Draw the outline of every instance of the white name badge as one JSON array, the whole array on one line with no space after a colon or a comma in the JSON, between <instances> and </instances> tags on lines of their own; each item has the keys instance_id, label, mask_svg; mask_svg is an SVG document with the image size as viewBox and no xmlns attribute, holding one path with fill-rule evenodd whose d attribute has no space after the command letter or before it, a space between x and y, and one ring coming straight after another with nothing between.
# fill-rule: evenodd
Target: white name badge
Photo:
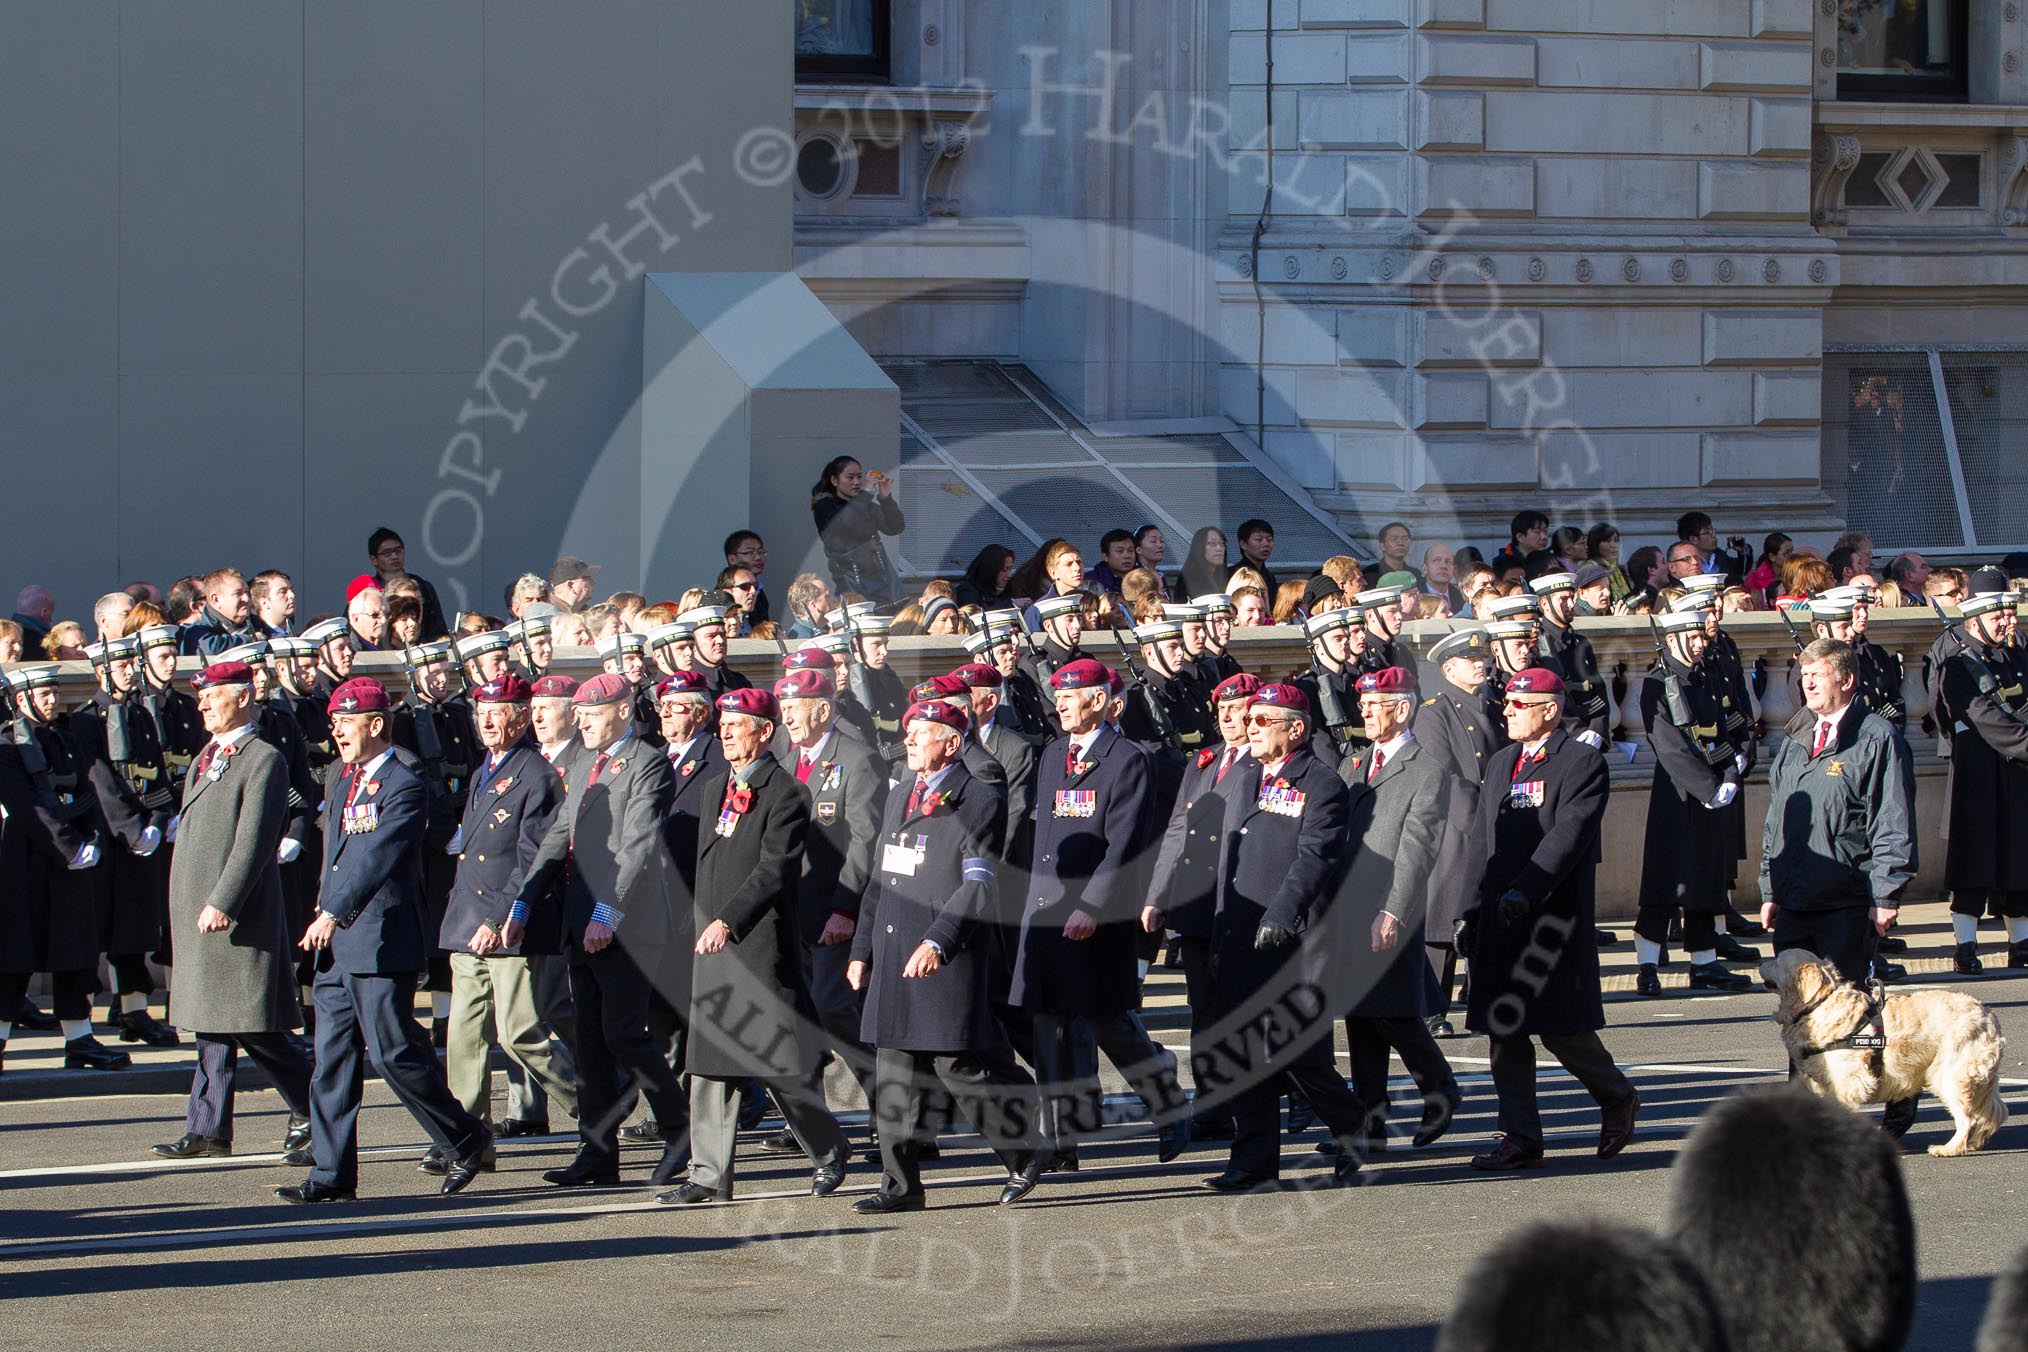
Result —
<instances>
[{"instance_id":1,"label":"white name badge","mask_svg":"<svg viewBox=\"0 0 2028 1352\"><path fill-rule=\"evenodd\" d=\"M882 871L903 877L914 877L921 858L913 848L893 843L883 844L882 861Z\"/></svg>"}]
</instances>

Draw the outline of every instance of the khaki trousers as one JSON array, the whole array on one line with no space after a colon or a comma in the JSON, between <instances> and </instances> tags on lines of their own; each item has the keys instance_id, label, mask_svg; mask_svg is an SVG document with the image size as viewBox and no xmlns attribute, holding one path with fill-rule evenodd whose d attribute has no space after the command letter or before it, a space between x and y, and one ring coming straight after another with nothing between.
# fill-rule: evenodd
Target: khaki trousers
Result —
<instances>
[{"instance_id":1,"label":"khaki trousers","mask_svg":"<svg viewBox=\"0 0 2028 1352\"><path fill-rule=\"evenodd\" d=\"M451 1011L446 1044L447 1076L450 1091L467 1110L491 1126L488 1045L495 1040L541 1093L531 1095L530 1108L542 1106L544 1093L574 1115L577 1107L576 1086L560 1077L554 1065L549 1035L537 1009L530 959L520 956L483 957L458 951L450 955L452 971Z\"/></svg>"}]
</instances>

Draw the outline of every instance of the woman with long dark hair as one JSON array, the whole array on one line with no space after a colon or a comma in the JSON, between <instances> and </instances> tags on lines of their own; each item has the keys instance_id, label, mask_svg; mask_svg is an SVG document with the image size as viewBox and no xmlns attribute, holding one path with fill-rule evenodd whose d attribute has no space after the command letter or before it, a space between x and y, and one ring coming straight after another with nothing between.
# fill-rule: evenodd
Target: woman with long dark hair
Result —
<instances>
[{"instance_id":1,"label":"woman with long dark hair","mask_svg":"<svg viewBox=\"0 0 2028 1352\"><path fill-rule=\"evenodd\" d=\"M875 472L869 492L861 463L853 456L838 456L828 462L811 492L811 507L816 525L838 593L855 592L883 606L900 600L899 581L879 537L900 535L904 528L903 512L893 497L894 479Z\"/></svg>"},{"instance_id":2,"label":"woman with long dark hair","mask_svg":"<svg viewBox=\"0 0 2028 1352\"><path fill-rule=\"evenodd\" d=\"M1227 563L1227 540L1223 531L1214 525L1200 528L1193 534L1180 575L1180 596L1185 600L1198 596L1226 593L1230 570Z\"/></svg>"},{"instance_id":3,"label":"woman with long dark hair","mask_svg":"<svg viewBox=\"0 0 2028 1352\"><path fill-rule=\"evenodd\" d=\"M998 543L985 546L974 558L954 590L954 598L960 606L971 605L987 609L1003 609L1011 605L1012 595L1007 588L1014 575L1016 560L1013 551Z\"/></svg>"},{"instance_id":4,"label":"woman with long dark hair","mask_svg":"<svg viewBox=\"0 0 2028 1352\"><path fill-rule=\"evenodd\" d=\"M1782 567L1793 554L1793 539L1785 533L1777 531L1765 536L1763 550L1753 569L1744 579L1744 586L1765 604L1780 590Z\"/></svg>"},{"instance_id":5,"label":"woman with long dark hair","mask_svg":"<svg viewBox=\"0 0 2028 1352\"><path fill-rule=\"evenodd\" d=\"M1607 569L1613 603L1618 603L1626 599L1636 588L1620 561L1621 535L1615 524L1601 522L1592 528L1585 539L1589 560Z\"/></svg>"}]
</instances>

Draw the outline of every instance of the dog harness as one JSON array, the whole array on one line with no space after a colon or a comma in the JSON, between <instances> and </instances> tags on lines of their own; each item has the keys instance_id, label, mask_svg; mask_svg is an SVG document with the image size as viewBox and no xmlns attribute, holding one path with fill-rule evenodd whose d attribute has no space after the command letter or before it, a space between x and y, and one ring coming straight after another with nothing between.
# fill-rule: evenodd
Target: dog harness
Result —
<instances>
[{"instance_id":1,"label":"dog harness","mask_svg":"<svg viewBox=\"0 0 2028 1352\"><path fill-rule=\"evenodd\" d=\"M1798 1062L1836 1051L1855 1050L1868 1052L1876 1074L1887 1043L1883 1015L1885 992L1878 982L1868 984L1866 1007L1856 1025L1842 1037L1814 1045L1806 1045L1797 1049ZM1828 1000L1831 992L1798 1012L1798 1020Z\"/></svg>"}]
</instances>

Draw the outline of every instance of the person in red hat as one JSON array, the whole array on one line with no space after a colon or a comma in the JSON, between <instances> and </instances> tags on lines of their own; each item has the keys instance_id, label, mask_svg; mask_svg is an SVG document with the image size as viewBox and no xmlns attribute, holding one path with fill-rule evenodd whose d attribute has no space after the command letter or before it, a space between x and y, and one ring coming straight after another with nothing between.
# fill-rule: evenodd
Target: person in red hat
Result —
<instances>
[{"instance_id":1,"label":"person in red hat","mask_svg":"<svg viewBox=\"0 0 2028 1352\"><path fill-rule=\"evenodd\" d=\"M561 953L561 927L552 908L512 946L503 937L511 906L564 802L563 782L530 736L531 684L512 673L480 685L471 696L483 756L473 773L468 803L458 828L459 853L437 944L449 952L452 977L446 1062L449 1087L466 1109L491 1126L489 1044L493 1040L521 1071L525 1087L518 1115L498 1125L496 1136L547 1135L550 1099L576 1117L577 1091L555 1063L550 1034L540 1014L531 958ZM426 1172L441 1170L445 1161L436 1155L425 1161Z\"/></svg>"},{"instance_id":2,"label":"person in red hat","mask_svg":"<svg viewBox=\"0 0 2028 1352\"><path fill-rule=\"evenodd\" d=\"M1425 1148L1446 1133L1463 1098L1460 1083L1425 1022L1432 1012L1424 940L1429 883L1449 816L1450 779L1436 756L1425 751L1410 730L1417 709L1415 674L1400 666L1362 674L1357 684L1361 718L1371 744L1342 763L1340 773L1349 786L1350 864L1333 910L1348 957L1336 969L1356 999L1344 1016L1353 1091L1368 1110L1364 1143L1368 1155L1386 1149L1389 1053L1397 1054L1423 1097L1424 1111L1412 1144Z\"/></svg>"},{"instance_id":3,"label":"person in red hat","mask_svg":"<svg viewBox=\"0 0 2028 1352\"><path fill-rule=\"evenodd\" d=\"M1247 711L1263 683L1251 674L1239 673L1219 683L1213 691L1213 704L1221 745L1199 749L1186 765L1176 803L1168 819L1150 878L1141 923L1150 934L1168 931L1181 961L1190 1016L1192 1063L1208 1051L1217 1008L1211 963L1215 917L1219 842L1225 808L1223 789L1237 764L1248 754ZM1192 1116L1192 1134L1199 1139L1229 1139L1234 1131L1231 1107L1226 1105Z\"/></svg>"},{"instance_id":4,"label":"person in red hat","mask_svg":"<svg viewBox=\"0 0 2028 1352\"><path fill-rule=\"evenodd\" d=\"M310 1118L311 1056L293 1030L301 1025L294 968L294 935L289 925L278 850L289 821L289 771L283 754L256 735L253 672L244 662L217 662L193 676L192 685L209 738L181 795L178 842L169 865L169 920L177 938L176 980L171 992L171 1017L193 1035L197 1054L182 1139L152 1148L155 1155L174 1160L232 1154L236 1071L242 1049L260 1066L290 1108L292 1128ZM286 1148L298 1153L310 1138L307 1127Z\"/></svg>"},{"instance_id":5,"label":"person in red hat","mask_svg":"<svg viewBox=\"0 0 2028 1352\"><path fill-rule=\"evenodd\" d=\"M392 703L385 688L371 678L355 678L334 689L328 709L343 768L327 785L323 822L324 862L318 914L300 944L318 955L313 997L317 1009L315 1069L311 1100L313 1166L304 1183L275 1190L284 1201L301 1204L349 1200L356 1195L358 1176L357 1120L367 1062L397 1096L448 1161L440 1189L445 1195L462 1190L476 1177L491 1146L491 1133L451 1095L430 1042L413 1014L416 983L435 946L420 888L420 856L428 807L421 777L394 754L391 738Z\"/></svg>"},{"instance_id":6,"label":"person in red hat","mask_svg":"<svg viewBox=\"0 0 2028 1352\"><path fill-rule=\"evenodd\" d=\"M545 1180L559 1187L611 1186L619 1181L618 1128L623 1071L633 1077L654 1118L668 1132L662 1157L649 1178L654 1187L669 1184L690 1160L682 1129L689 1115L675 1073L650 1033L651 1001L659 975L679 958L671 949L684 933L674 909L676 876L664 834L675 792L675 776L663 751L632 734L635 687L624 675L604 672L579 684L572 699L584 752L566 778L565 800L509 908L503 942L516 946L532 924L560 921L575 1007L579 1148L570 1165L545 1172Z\"/></svg>"},{"instance_id":7,"label":"person in red hat","mask_svg":"<svg viewBox=\"0 0 2028 1352\"><path fill-rule=\"evenodd\" d=\"M1247 1192L1276 1181L1280 1170L1280 1102L1284 1091L1308 1104L1331 1131L1338 1148L1333 1180L1347 1183L1358 1170L1365 1111L1336 1068L1331 1035L1335 1014L1350 1005L1330 961L1342 948L1329 942L1347 928L1329 912L1345 865L1349 804L1348 790L1335 767L1316 754L1309 698L1294 684L1270 681L1253 693L1247 712L1248 756L1235 761L1225 787L1218 853L1213 965L1219 1022L1213 1048L1259 1045L1259 1058L1236 1062L1222 1054L1198 1065L1198 1111L1229 1106L1236 1124L1226 1170L1204 1181L1216 1192Z\"/></svg>"},{"instance_id":8,"label":"person in red hat","mask_svg":"<svg viewBox=\"0 0 2028 1352\"><path fill-rule=\"evenodd\" d=\"M829 670L809 668L789 671L774 686L789 747L782 764L791 766L809 796L811 815L797 891L797 924L803 970L819 1017L837 1054L858 1081L870 1104L873 1100L873 1049L861 1040L862 1000L845 979L862 899L873 877L877 837L888 789L887 765L871 749L836 726L835 688ZM761 1144L767 1153L802 1153L791 1132L785 1130ZM813 1094L823 1095L821 1075L811 1084Z\"/></svg>"},{"instance_id":9,"label":"person in red hat","mask_svg":"<svg viewBox=\"0 0 2028 1352\"><path fill-rule=\"evenodd\" d=\"M984 790L1000 799L1003 809L990 834L987 845L998 854L1004 851L1011 818L1006 806L1010 797L1007 771L1000 761L983 747L968 731L964 738L961 757ZM967 729L977 726L970 686L964 677L954 672L931 678L914 686L908 696L909 704L940 703L965 715Z\"/></svg>"},{"instance_id":10,"label":"person in red hat","mask_svg":"<svg viewBox=\"0 0 2028 1352\"><path fill-rule=\"evenodd\" d=\"M1015 952L1009 1003L1032 1019L1034 1063L1043 1082L1044 1133L1062 1165L1075 1168L1078 1132L1097 1129L1099 1108L1096 1078L1080 1071L1078 1048L1087 1033L1127 1079L1157 1127L1159 1159L1167 1163L1188 1146L1188 1104L1177 1082L1174 1055L1151 1041L1137 1014L1140 1002L1141 854L1152 836L1153 772L1146 754L1106 722L1115 700L1110 669L1096 660L1081 657L1060 667L1051 679L1062 734L1042 755L1033 861Z\"/></svg>"},{"instance_id":11,"label":"person in red hat","mask_svg":"<svg viewBox=\"0 0 2028 1352\"><path fill-rule=\"evenodd\" d=\"M531 683L531 731L543 755L560 774L567 777L580 750L573 711L573 701L578 682L567 674L543 675Z\"/></svg>"},{"instance_id":12,"label":"person in red hat","mask_svg":"<svg viewBox=\"0 0 2028 1352\"><path fill-rule=\"evenodd\" d=\"M1515 672L1506 682L1503 713L1510 744L1491 757L1474 825L1470 857L1485 860L1482 880L1460 936L1460 950L1472 964L1467 1029L1488 1035L1502 1136L1495 1148L1471 1160L1476 1170L1505 1171L1542 1167L1543 1139L1536 1099L1535 1038L1585 1086L1602 1108L1599 1158L1616 1155L1632 1137L1640 1098L1597 1035L1604 1021L1594 915L1598 840L1609 797L1609 776L1604 758L1561 728L1565 686L1558 673L1535 666Z\"/></svg>"},{"instance_id":13,"label":"person in red hat","mask_svg":"<svg viewBox=\"0 0 2028 1352\"><path fill-rule=\"evenodd\" d=\"M694 1154L688 1183L657 1197L665 1204L688 1205L732 1200L734 1183L734 1148L742 1099L756 1082L771 1095L813 1167L810 1190L816 1197L832 1194L843 1180L850 1148L835 1117L810 1087L828 1052L803 970L797 927L798 885L809 820L808 796L768 749L782 716L774 695L765 689L726 690L716 702L726 769L713 774L702 789L704 803L717 805L714 824L701 838L697 870L689 1052L691 1137Z\"/></svg>"},{"instance_id":14,"label":"person in red hat","mask_svg":"<svg viewBox=\"0 0 2028 1352\"><path fill-rule=\"evenodd\" d=\"M909 791L890 794L877 833L881 855L853 941L848 980L867 997L863 1036L878 1047L874 1109L883 1174L879 1191L853 1205L863 1215L919 1210L927 1204L918 1167L929 1137L920 1108L931 1091L950 1095L1008 1170L999 1201L1014 1203L1034 1188L1050 1162L1038 1132L1036 1085L1016 1063L992 1004L991 931L986 922L994 910L997 861L983 840L999 807L967 770L961 753L969 720L962 710L941 701L914 703L903 716Z\"/></svg>"}]
</instances>

